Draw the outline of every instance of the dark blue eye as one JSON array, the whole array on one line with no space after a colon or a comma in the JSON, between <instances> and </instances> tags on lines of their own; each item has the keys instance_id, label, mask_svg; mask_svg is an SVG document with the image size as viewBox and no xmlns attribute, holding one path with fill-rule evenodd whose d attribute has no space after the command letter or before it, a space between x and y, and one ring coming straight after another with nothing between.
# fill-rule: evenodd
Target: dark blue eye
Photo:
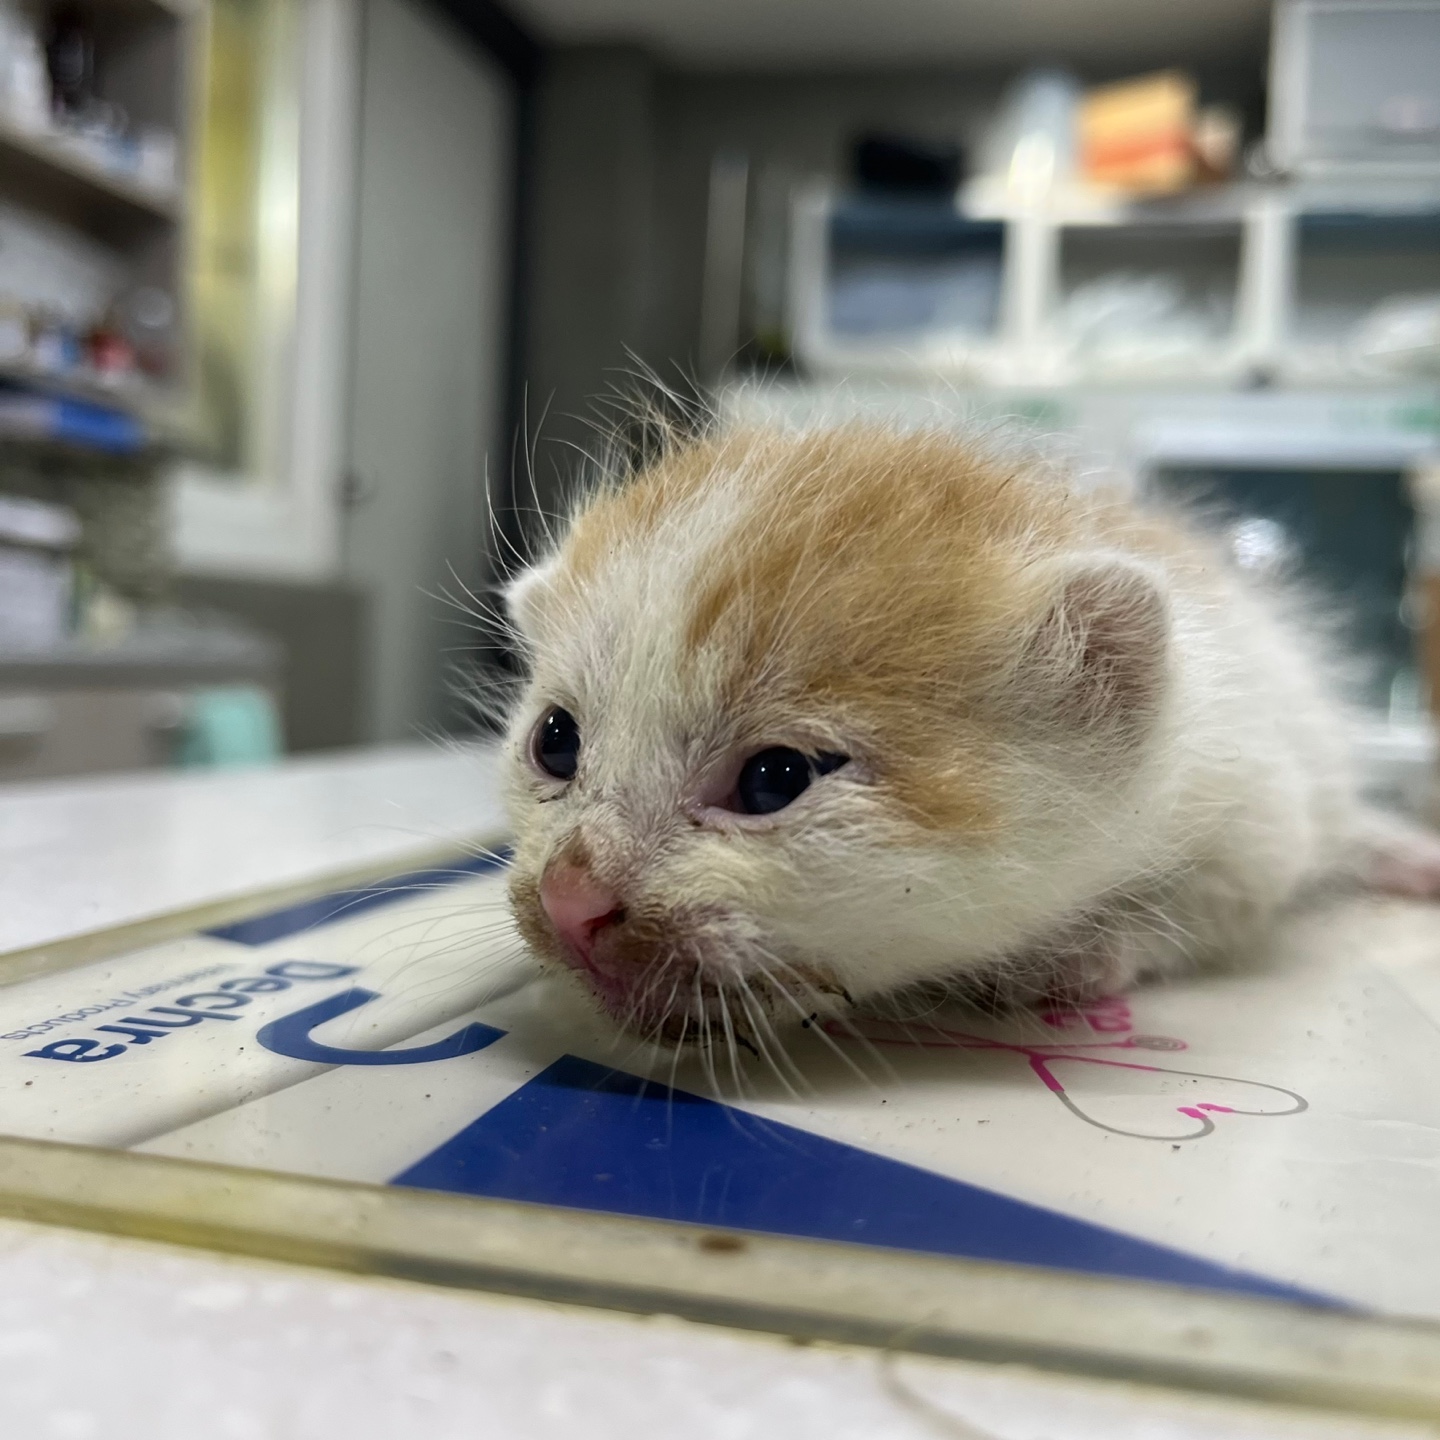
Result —
<instances>
[{"instance_id":1,"label":"dark blue eye","mask_svg":"<svg viewBox=\"0 0 1440 1440\"><path fill-rule=\"evenodd\" d=\"M816 777L830 773L846 763L848 757L832 753L811 757L791 747L771 747L750 757L742 768L737 785L738 810L750 814L770 814L786 808L806 790Z\"/></svg>"},{"instance_id":2,"label":"dark blue eye","mask_svg":"<svg viewBox=\"0 0 1440 1440\"><path fill-rule=\"evenodd\" d=\"M543 716L534 736L533 753L536 763L546 774L561 780L570 780L577 772L580 747L580 735L576 719L562 707L554 707Z\"/></svg>"}]
</instances>

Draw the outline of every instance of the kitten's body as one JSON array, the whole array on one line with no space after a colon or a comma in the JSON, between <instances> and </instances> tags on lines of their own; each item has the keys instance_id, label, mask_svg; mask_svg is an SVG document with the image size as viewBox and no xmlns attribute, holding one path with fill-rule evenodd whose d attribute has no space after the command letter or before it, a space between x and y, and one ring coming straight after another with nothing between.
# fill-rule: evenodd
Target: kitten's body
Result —
<instances>
[{"instance_id":1,"label":"kitten's body","mask_svg":"<svg viewBox=\"0 0 1440 1440\"><path fill-rule=\"evenodd\" d=\"M601 492L582 510L555 556L517 582L510 597L534 670L513 725L511 806L518 841L511 888L521 929L539 954L574 969L616 1018L669 1040L760 1029L782 1019L937 981L1006 994L1094 993L1191 964L1250 955L1282 909L1316 881L1366 864L1366 825L1351 773L1349 724L1304 629L1287 618L1285 601L1234 568L1212 540L1180 521L983 454L952 437L853 426L816 434L734 433L677 450L625 485ZM737 813L735 780L746 757L775 746L850 759L775 814ZM534 762L533 727L555 705L579 725L579 769L559 782ZM1433 857L1419 867L1423 885L1440 879Z\"/></svg>"}]
</instances>

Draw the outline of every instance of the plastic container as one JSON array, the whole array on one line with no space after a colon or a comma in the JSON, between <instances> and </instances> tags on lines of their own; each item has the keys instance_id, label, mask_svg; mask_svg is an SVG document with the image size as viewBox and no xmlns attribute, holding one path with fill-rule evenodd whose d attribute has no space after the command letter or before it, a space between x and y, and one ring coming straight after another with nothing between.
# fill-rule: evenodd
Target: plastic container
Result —
<instances>
[{"instance_id":1,"label":"plastic container","mask_svg":"<svg viewBox=\"0 0 1440 1440\"><path fill-rule=\"evenodd\" d=\"M1078 374L1153 379L1160 371L1183 379L1223 370L1234 348L1241 266L1242 234L1239 222L1178 225L1148 222L1062 227L1059 237L1058 286L1048 325L1050 335Z\"/></svg>"},{"instance_id":2,"label":"plastic container","mask_svg":"<svg viewBox=\"0 0 1440 1440\"><path fill-rule=\"evenodd\" d=\"M1284 168L1304 173L1378 167L1440 171L1440 3L1435 0L1282 0L1276 9L1271 62L1271 116L1269 143L1272 157Z\"/></svg>"},{"instance_id":3,"label":"plastic container","mask_svg":"<svg viewBox=\"0 0 1440 1440\"><path fill-rule=\"evenodd\" d=\"M65 508L19 497L0 496L0 650L39 651L59 645L69 629L73 576L70 554L81 533L77 517Z\"/></svg>"}]
</instances>

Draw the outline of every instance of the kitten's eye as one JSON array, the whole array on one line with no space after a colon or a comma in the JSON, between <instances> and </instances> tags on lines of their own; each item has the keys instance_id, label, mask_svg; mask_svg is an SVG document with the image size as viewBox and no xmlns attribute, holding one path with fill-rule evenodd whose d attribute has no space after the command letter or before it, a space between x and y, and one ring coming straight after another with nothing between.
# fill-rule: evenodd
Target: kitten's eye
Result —
<instances>
[{"instance_id":1,"label":"kitten's eye","mask_svg":"<svg viewBox=\"0 0 1440 1440\"><path fill-rule=\"evenodd\" d=\"M566 709L556 706L545 714L536 730L532 746L535 763L547 774L559 780L571 780L577 771L580 748L580 734L576 720Z\"/></svg>"},{"instance_id":2,"label":"kitten's eye","mask_svg":"<svg viewBox=\"0 0 1440 1440\"><path fill-rule=\"evenodd\" d=\"M816 777L830 773L846 763L848 757L832 753L811 757L790 747L771 747L750 757L742 768L737 785L738 808L744 813L760 815L774 813L787 807L805 791Z\"/></svg>"}]
</instances>

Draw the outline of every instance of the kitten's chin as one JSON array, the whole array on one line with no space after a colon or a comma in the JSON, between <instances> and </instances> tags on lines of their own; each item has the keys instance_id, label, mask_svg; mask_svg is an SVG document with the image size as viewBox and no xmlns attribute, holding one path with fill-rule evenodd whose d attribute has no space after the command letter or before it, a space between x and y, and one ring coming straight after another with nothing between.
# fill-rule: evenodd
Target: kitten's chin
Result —
<instances>
[{"instance_id":1,"label":"kitten's chin","mask_svg":"<svg viewBox=\"0 0 1440 1440\"><path fill-rule=\"evenodd\" d=\"M701 968L691 965L686 973L677 973L677 965L658 967L654 974L608 975L594 968L570 970L592 1005L622 1034L666 1049L681 1048L721 1039L729 1029L747 1038L758 1023L772 1026L785 1018L776 1008L785 1004L765 983L733 981L723 985L708 978Z\"/></svg>"},{"instance_id":2,"label":"kitten's chin","mask_svg":"<svg viewBox=\"0 0 1440 1440\"><path fill-rule=\"evenodd\" d=\"M789 970L785 981L743 971L730 959L711 968L690 958L682 962L671 956L667 962L657 962L653 971L608 976L591 968L570 971L594 1006L620 1033L666 1050L694 1047L738 1047L759 1055L776 1031L821 1020L846 1008L845 992L835 982L812 971Z\"/></svg>"}]
</instances>

